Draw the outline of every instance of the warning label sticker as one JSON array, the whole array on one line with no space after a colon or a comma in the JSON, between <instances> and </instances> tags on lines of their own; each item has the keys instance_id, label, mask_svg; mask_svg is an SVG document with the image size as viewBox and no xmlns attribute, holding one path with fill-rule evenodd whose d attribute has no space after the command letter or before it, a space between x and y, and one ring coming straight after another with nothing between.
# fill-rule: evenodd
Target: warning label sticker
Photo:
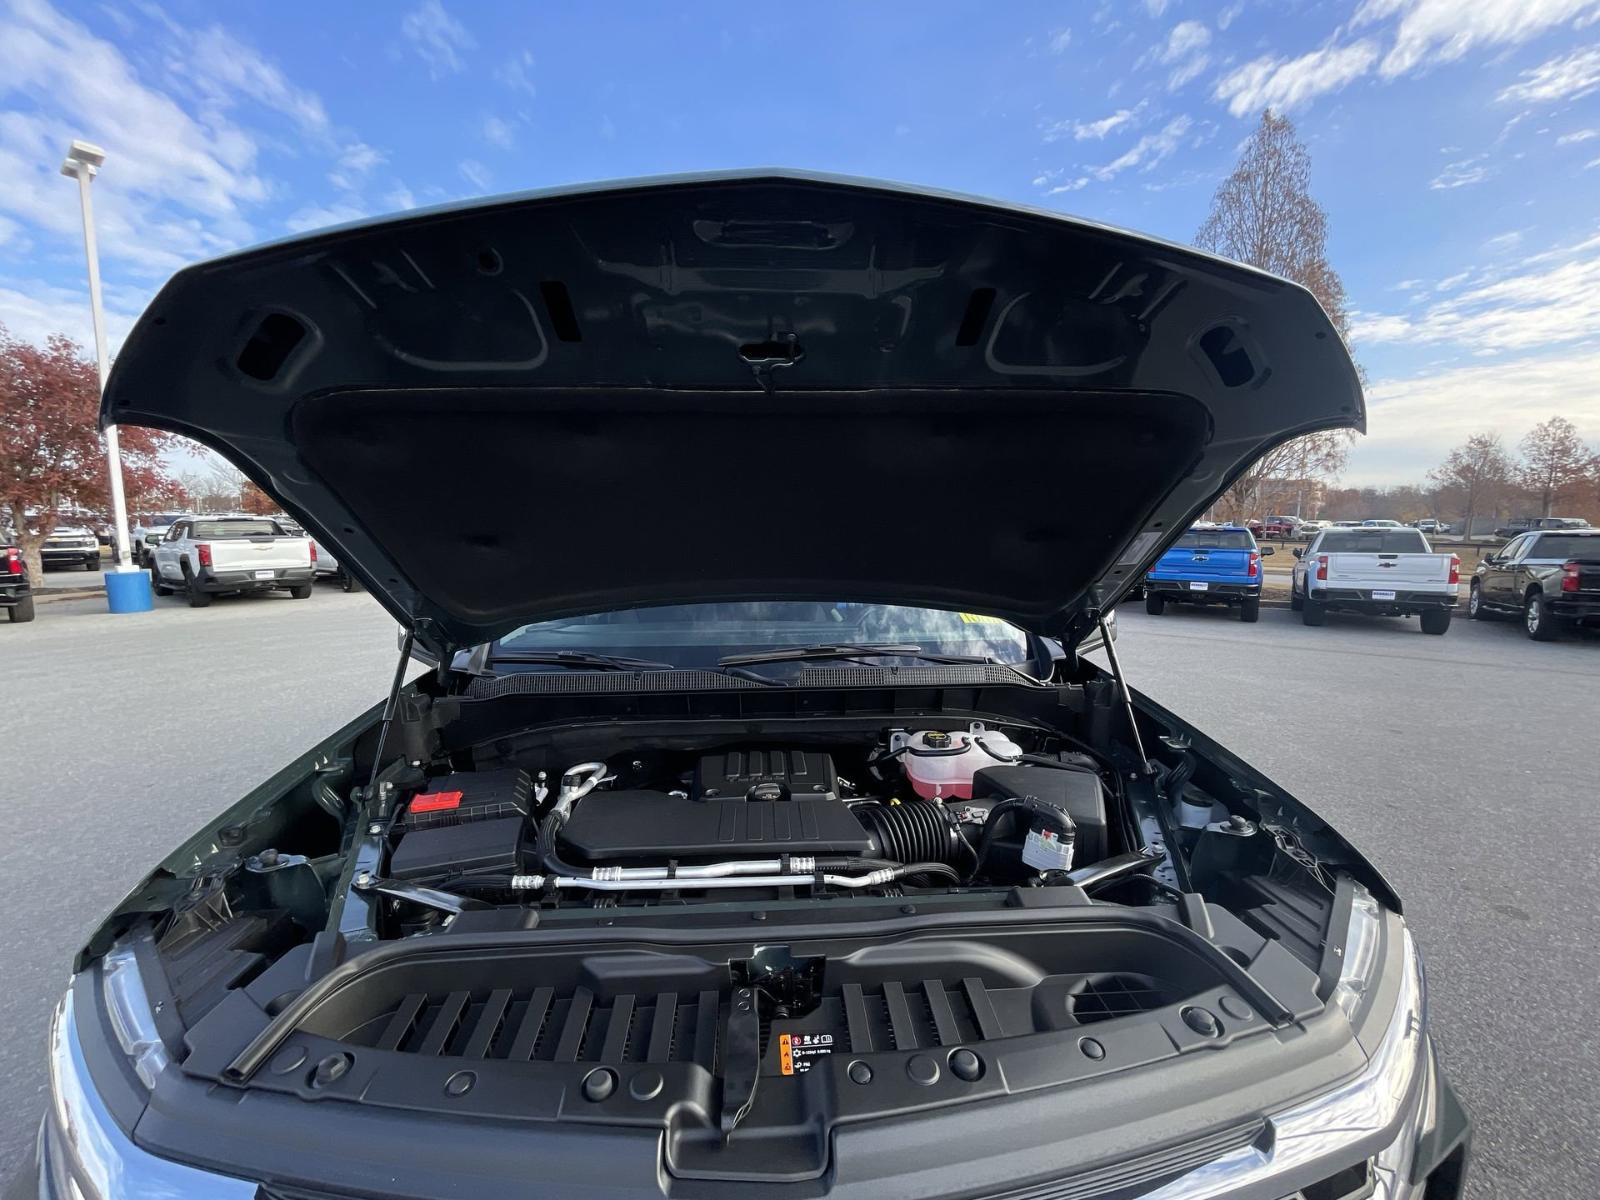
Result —
<instances>
[{"instance_id":1,"label":"warning label sticker","mask_svg":"<svg viewBox=\"0 0 1600 1200\"><path fill-rule=\"evenodd\" d=\"M822 1057L833 1053L834 1035L828 1033L814 1034L799 1034L781 1033L778 1040L781 1075L787 1076L805 1073Z\"/></svg>"}]
</instances>

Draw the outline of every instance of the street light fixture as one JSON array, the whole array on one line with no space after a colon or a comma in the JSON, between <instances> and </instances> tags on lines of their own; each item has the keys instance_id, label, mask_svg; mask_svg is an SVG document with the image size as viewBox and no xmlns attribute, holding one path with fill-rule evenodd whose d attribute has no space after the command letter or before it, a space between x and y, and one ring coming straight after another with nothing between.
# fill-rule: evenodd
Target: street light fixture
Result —
<instances>
[{"instance_id":1,"label":"street light fixture","mask_svg":"<svg viewBox=\"0 0 1600 1200\"><path fill-rule=\"evenodd\" d=\"M109 370L98 259L90 186L91 180L105 161L105 152L95 145L79 140L73 140L61 168L61 175L78 180L99 383L103 395ZM113 533L118 563L112 575L137 570L132 561L117 426L111 424L105 431L112 504ZM125 606L124 599L132 596L132 588L108 577L108 604L113 612L138 611L150 605L136 601Z\"/></svg>"}]
</instances>

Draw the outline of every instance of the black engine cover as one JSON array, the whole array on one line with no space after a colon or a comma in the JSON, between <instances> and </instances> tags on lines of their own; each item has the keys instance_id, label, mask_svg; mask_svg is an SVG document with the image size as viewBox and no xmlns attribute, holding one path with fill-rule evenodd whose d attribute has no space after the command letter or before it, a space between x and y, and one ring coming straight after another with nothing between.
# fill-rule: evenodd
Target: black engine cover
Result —
<instances>
[{"instance_id":1,"label":"black engine cover","mask_svg":"<svg viewBox=\"0 0 1600 1200\"><path fill-rule=\"evenodd\" d=\"M697 770L693 798L652 791L595 791L579 802L560 833L561 848L575 860L591 864L715 860L796 854L865 855L872 849L868 834L836 794L836 773L828 754L787 750L741 750L702 758Z\"/></svg>"}]
</instances>

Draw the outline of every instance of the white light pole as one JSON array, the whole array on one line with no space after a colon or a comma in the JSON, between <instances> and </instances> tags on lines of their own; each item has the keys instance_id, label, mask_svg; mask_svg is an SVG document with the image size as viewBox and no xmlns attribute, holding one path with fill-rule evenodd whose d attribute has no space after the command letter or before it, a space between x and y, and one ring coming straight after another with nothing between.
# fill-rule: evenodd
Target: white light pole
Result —
<instances>
[{"instance_id":1,"label":"white light pole","mask_svg":"<svg viewBox=\"0 0 1600 1200\"><path fill-rule=\"evenodd\" d=\"M90 183L105 159L105 152L97 146L78 140L73 140L60 174L78 180L99 381L102 395L106 385L109 368ZM121 464L118 431L116 425L109 425L105 431L113 515L113 532L118 561L117 570L133 570Z\"/></svg>"}]
</instances>

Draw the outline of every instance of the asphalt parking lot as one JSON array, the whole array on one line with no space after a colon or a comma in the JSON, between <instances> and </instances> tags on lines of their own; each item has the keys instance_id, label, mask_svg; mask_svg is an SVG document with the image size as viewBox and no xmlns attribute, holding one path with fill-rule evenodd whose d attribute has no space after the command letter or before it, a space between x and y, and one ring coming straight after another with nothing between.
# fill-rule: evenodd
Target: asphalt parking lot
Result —
<instances>
[{"instance_id":1,"label":"asphalt parking lot","mask_svg":"<svg viewBox=\"0 0 1600 1200\"><path fill-rule=\"evenodd\" d=\"M1323 629L1306 629L1285 609L1264 610L1259 625L1245 626L1222 611L1178 610L1153 618L1132 604L1121 615L1120 652L1132 684L1244 755L1335 823L1395 882L1428 960L1433 1022L1446 1068L1477 1121L1474 1197L1590 1198L1600 1192L1600 1058L1586 1004L1600 971L1600 910L1594 810L1600 753L1600 636L1535 645L1514 624L1458 622L1444 638L1421 636L1414 623L1331 616ZM394 625L367 596L322 586L305 602L281 595L220 602L202 611L160 599L153 614L110 617L101 598L49 602L31 626L0 625L0 665L8 707L0 743L10 793L0 863L11 899L0 954L8 984L9 1034L0 1047L0 1073L13 1100L0 1117L0 1181L23 1169L44 1102L44 1027L78 940L145 870L198 824L305 747L381 698L396 660Z\"/></svg>"}]
</instances>

